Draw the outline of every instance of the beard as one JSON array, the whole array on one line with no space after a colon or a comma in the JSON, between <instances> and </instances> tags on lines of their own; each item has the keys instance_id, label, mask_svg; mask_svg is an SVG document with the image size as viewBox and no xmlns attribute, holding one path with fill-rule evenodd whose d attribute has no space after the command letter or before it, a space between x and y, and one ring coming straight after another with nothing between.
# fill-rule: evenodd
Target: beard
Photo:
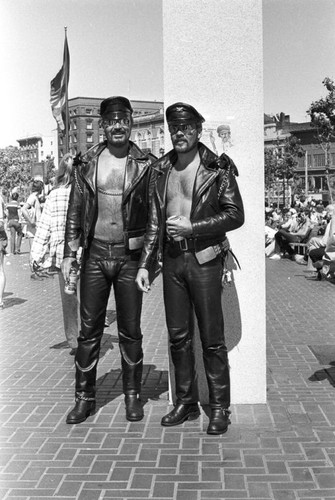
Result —
<instances>
[{"instance_id":1,"label":"beard","mask_svg":"<svg viewBox=\"0 0 335 500\"><path fill-rule=\"evenodd\" d=\"M116 132L106 134L108 143L112 146L115 147L121 147L125 146L128 142L130 135L130 133L125 132L121 131L123 132L115 133Z\"/></svg>"},{"instance_id":2,"label":"beard","mask_svg":"<svg viewBox=\"0 0 335 500\"><path fill-rule=\"evenodd\" d=\"M189 141L185 139L180 138L182 139L177 139L173 141L172 140L173 146L174 148L177 153L187 153L191 151L197 147L198 142L197 138L196 140Z\"/></svg>"}]
</instances>

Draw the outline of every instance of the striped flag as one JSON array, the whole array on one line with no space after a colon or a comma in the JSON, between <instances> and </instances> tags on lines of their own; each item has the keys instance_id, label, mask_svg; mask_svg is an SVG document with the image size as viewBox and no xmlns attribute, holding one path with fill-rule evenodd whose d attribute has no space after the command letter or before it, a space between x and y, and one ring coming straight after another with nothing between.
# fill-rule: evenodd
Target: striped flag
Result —
<instances>
[{"instance_id":1,"label":"striped flag","mask_svg":"<svg viewBox=\"0 0 335 500\"><path fill-rule=\"evenodd\" d=\"M56 120L58 125L61 130L65 130L65 122L67 91L68 83L69 81L70 63L69 49L68 48L67 37L65 36L63 59L63 66L51 82L50 101L53 115Z\"/></svg>"}]
</instances>

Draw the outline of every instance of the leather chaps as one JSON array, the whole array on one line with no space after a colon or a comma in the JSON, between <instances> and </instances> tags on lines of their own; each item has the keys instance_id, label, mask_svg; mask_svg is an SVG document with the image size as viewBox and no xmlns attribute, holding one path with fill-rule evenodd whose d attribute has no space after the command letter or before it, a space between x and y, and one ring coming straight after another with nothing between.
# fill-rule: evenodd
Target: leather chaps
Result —
<instances>
[{"instance_id":1,"label":"leather chaps","mask_svg":"<svg viewBox=\"0 0 335 500\"><path fill-rule=\"evenodd\" d=\"M115 303L122 371L123 390L124 394L140 394L143 365L142 336L140 325L140 320L142 304L142 293L138 291L135 281L138 262L128 259L101 256L90 255L84 259L80 283L80 295L81 329L78 340L78 347L75 360L76 368L76 395L77 399L95 400L97 368L99 359L100 347L103 332L107 305L111 288L114 288Z\"/></svg>"},{"instance_id":2,"label":"leather chaps","mask_svg":"<svg viewBox=\"0 0 335 500\"><path fill-rule=\"evenodd\" d=\"M221 294L222 262L220 256L205 264L199 265L193 253L188 251L174 258L166 252L164 256L163 274L164 290L164 298L171 356L175 372L176 394L177 403L189 404L197 402L197 390L195 378L195 366L192 342L194 331L192 317L194 310L198 323L203 353L204 366L209 392L209 403L212 408L230 408L230 382L228 358L224 335L224 326L221 302Z\"/></svg>"}]
</instances>

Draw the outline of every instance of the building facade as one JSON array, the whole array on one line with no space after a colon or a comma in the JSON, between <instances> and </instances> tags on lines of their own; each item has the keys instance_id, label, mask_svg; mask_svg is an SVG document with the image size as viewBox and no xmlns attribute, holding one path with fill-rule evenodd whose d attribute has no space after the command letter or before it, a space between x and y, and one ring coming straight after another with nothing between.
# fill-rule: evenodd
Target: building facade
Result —
<instances>
[{"instance_id":1,"label":"building facade","mask_svg":"<svg viewBox=\"0 0 335 500\"><path fill-rule=\"evenodd\" d=\"M55 163L57 163L58 155L58 147L56 138L52 136L47 136L36 134L37 135L32 135L16 140L19 144L20 155L22 161L30 161L38 163L43 162L49 159L54 159Z\"/></svg>"},{"instance_id":2,"label":"building facade","mask_svg":"<svg viewBox=\"0 0 335 500\"><path fill-rule=\"evenodd\" d=\"M280 148L288 137L293 136L298 138L301 146L306 153L303 157L297 158L298 162L296 169L296 173L298 178L301 191L307 196L329 202L329 193L326 172L327 160L325 151L322 147L317 137L316 129L310 122L298 123L291 123L289 115L285 115L281 112L280 116L264 115L264 144L265 148ZM335 174L335 141L330 143L329 158L330 161L329 174L332 178Z\"/></svg>"},{"instance_id":3,"label":"building facade","mask_svg":"<svg viewBox=\"0 0 335 500\"><path fill-rule=\"evenodd\" d=\"M80 152L83 154L96 144L104 140L103 130L99 125L100 116L99 111L102 98L77 97L68 100L69 114L69 152L75 155ZM161 156L164 152L164 125L163 102L159 101L142 101L132 100L134 124L131 139L142 149L146 152L150 152L157 156ZM59 158L62 158L66 152L66 136L65 131L58 130L58 148Z\"/></svg>"}]
</instances>

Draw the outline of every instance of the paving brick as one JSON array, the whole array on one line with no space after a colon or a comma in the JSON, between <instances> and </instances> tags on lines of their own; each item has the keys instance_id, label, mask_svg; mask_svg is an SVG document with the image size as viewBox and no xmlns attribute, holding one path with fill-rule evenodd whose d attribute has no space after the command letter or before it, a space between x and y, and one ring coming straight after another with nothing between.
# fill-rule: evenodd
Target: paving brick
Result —
<instances>
[{"instance_id":1,"label":"paving brick","mask_svg":"<svg viewBox=\"0 0 335 500\"><path fill-rule=\"evenodd\" d=\"M151 489L154 478L150 475L140 474L134 474L130 487L135 490L140 489L144 489L150 491Z\"/></svg>"},{"instance_id":2,"label":"paving brick","mask_svg":"<svg viewBox=\"0 0 335 500\"><path fill-rule=\"evenodd\" d=\"M201 471L200 480L204 482L210 482L212 481L217 482L222 481L223 470L218 468L213 469L211 468L202 468Z\"/></svg>"},{"instance_id":3,"label":"paving brick","mask_svg":"<svg viewBox=\"0 0 335 500\"><path fill-rule=\"evenodd\" d=\"M251 480L253 481L248 481L248 489L250 498L253 498L258 500L271 498L271 490L269 485L268 484L258 483L257 480Z\"/></svg>"},{"instance_id":4,"label":"paving brick","mask_svg":"<svg viewBox=\"0 0 335 500\"><path fill-rule=\"evenodd\" d=\"M309 280L293 261L267 261L267 349L268 403L263 405L232 405L232 424L227 435L214 437L206 435L207 417L202 411L199 419L171 429L161 428L160 419L172 408L167 398L168 376L167 336L160 278L144 301L142 324L145 356L143 384L144 420L132 423L125 420L116 326L115 320L104 333L98 372L97 413L76 427L66 425L65 416L74 404L74 366L68 350L50 348L64 341L60 311L60 300L57 280L49 279L38 282L31 280L27 252L17 259L13 256L6 258L7 283L4 310L0 312L2 339L0 371L1 472L0 497L21 500L56 498L60 500L86 500L147 498L176 500L233 499L295 500L335 498L334 466L335 462L335 405L332 367L320 364L310 346L335 345L335 310L323 307L334 290L334 283ZM110 312L116 311L111 298Z\"/></svg>"}]
</instances>

